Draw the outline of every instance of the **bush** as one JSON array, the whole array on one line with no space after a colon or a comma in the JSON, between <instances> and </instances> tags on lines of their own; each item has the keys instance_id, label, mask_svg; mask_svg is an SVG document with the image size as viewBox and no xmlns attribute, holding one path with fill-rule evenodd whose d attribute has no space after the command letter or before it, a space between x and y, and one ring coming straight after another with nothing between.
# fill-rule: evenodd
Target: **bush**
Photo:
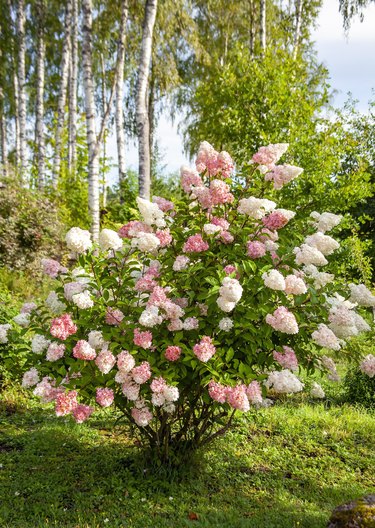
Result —
<instances>
[{"instance_id":1,"label":"bush","mask_svg":"<svg viewBox=\"0 0 375 528\"><path fill-rule=\"evenodd\" d=\"M106 229L101 232L98 246L92 244L89 233L78 228L69 230L66 240L69 249L77 253L77 267L69 273L51 260L46 271L58 280L55 291L48 298L47 304L17 317L16 322L29 329L32 338L29 371L24 374L23 386L36 386L34 392L45 401L54 401L57 416L72 414L78 423L87 419L94 410L93 403L106 407L115 402L125 421L155 453L159 460L166 460L205 445L230 428L234 414L262 404L265 393L288 394L302 391L303 385L294 373L300 366L310 374L316 369L328 371L331 377L338 376L333 361L320 355L320 346L339 352L345 338L370 328L363 316L366 310L354 310L346 289L333 282L334 277L317 269L328 263L325 257L339 248L339 244L325 233L337 226L341 218L335 215L314 213L301 231L293 226L294 212L276 208L276 202L250 195L249 186L255 193L270 181L278 189L297 176L302 169L288 165L274 166L288 145L272 145L259 151L241 173L233 174L233 162L226 152L219 153L204 142L199 151L196 170L184 168L181 179L186 198L177 204L160 199L155 203L137 199L142 220L129 222L117 232ZM364 307L375 306L375 298L364 285L351 285L350 299ZM313 397L323 398L321 388L315 384Z\"/></svg>"}]
</instances>

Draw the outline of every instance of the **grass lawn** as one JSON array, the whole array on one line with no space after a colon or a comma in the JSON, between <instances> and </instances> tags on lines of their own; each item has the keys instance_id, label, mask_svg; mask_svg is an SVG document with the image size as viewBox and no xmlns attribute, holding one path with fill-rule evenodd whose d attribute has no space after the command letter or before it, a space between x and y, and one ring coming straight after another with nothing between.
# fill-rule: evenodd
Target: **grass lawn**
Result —
<instances>
[{"instance_id":1,"label":"grass lawn","mask_svg":"<svg viewBox=\"0 0 375 528\"><path fill-rule=\"evenodd\" d=\"M112 428L114 421L109 413L86 425L76 425L69 419L57 419L50 409L44 410L32 405L14 405L7 395L0 406L0 528L34 528L51 526L65 528L129 527L136 528L222 527L229 528L322 528L326 526L331 510L339 504L375 490L375 413L348 406L332 406L328 409L322 404L295 403L281 404L255 412L241 419L236 430L217 442L202 455L199 466L194 461L179 475L164 470L151 472L144 464L139 449Z\"/></svg>"}]
</instances>

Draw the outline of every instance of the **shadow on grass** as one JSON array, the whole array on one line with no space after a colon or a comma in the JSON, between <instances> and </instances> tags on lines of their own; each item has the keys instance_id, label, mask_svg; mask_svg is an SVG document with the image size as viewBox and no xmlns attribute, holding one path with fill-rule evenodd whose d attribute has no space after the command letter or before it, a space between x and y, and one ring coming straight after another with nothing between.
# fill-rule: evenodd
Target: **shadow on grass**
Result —
<instances>
[{"instance_id":1,"label":"shadow on grass","mask_svg":"<svg viewBox=\"0 0 375 528\"><path fill-rule=\"evenodd\" d=\"M297 475L286 466L276 469L252 463L250 442L245 457L237 452L234 436L222 440L202 456L200 466L193 459L180 473L150 470L147 466L142 452L126 440L102 428L105 422L97 421L94 428L74 425L68 420L64 422L43 412L31 410L21 416L14 416L4 421L5 427L0 436L0 499L0 526L6 528L36 528L48 526L84 528L108 527L157 528L175 528L188 526L242 528L322 528L326 525L330 508L362 492L360 486L351 489L338 483L332 488L318 472L316 478Z\"/></svg>"}]
</instances>

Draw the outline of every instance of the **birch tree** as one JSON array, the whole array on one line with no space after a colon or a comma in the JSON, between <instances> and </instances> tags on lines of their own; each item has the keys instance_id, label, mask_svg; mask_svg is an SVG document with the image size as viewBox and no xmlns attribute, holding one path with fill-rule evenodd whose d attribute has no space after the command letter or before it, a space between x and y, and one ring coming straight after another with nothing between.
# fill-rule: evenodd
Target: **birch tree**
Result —
<instances>
[{"instance_id":1,"label":"birch tree","mask_svg":"<svg viewBox=\"0 0 375 528\"><path fill-rule=\"evenodd\" d=\"M62 134L64 125L65 117L66 94L67 92L69 68L70 44L72 6L72 0L66 0L64 35L61 63L60 84L57 107L57 119L55 135L55 146L53 170L53 184L56 188L60 174L62 147Z\"/></svg>"},{"instance_id":2,"label":"birch tree","mask_svg":"<svg viewBox=\"0 0 375 528\"><path fill-rule=\"evenodd\" d=\"M143 25L141 50L139 63L136 100L136 120L138 141L139 171L139 195L146 199L150 199L151 175L150 138L150 127L147 104L148 98L148 93L149 73L151 61L153 32L156 18L157 6L157 0L146 0L145 12Z\"/></svg>"},{"instance_id":3,"label":"birch tree","mask_svg":"<svg viewBox=\"0 0 375 528\"><path fill-rule=\"evenodd\" d=\"M26 75L25 58L26 54L25 39L25 5L24 0L18 0L17 4L16 21L17 40L18 50L18 55L17 76L16 81L18 84L18 127L19 153L19 168L21 176L23 178L26 167L26 158L27 154L26 149L26 90L25 86L26 82Z\"/></svg>"},{"instance_id":4,"label":"birch tree","mask_svg":"<svg viewBox=\"0 0 375 528\"><path fill-rule=\"evenodd\" d=\"M68 151L68 167L69 171L74 173L76 168L77 148L76 141L77 143L77 94L78 72L78 23L77 0L72 0L71 36L71 48L69 72L69 128Z\"/></svg>"},{"instance_id":5,"label":"birch tree","mask_svg":"<svg viewBox=\"0 0 375 528\"><path fill-rule=\"evenodd\" d=\"M38 172L37 181L38 188L41 189L45 182L45 149L44 126L44 89L45 67L45 38L44 34L45 16L45 9L44 0L37 0L35 5L38 24L37 33L37 59L36 72L37 76L36 81L36 108L35 131L35 136L37 168Z\"/></svg>"},{"instance_id":6,"label":"birch tree","mask_svg":"<svg viewBox=\"0 0 375 528\"><path fill-rule=\"evenodd\" d=\"M266 0L260 0L260 44L263 55L266 49Z\"/></svg>"},{"instance_id":7,"label":"birch tree","mask_svg":"<svg viewBox=\"0 0 375 528\"><path fill-rule=\"evenodd\" d=\"M120 189L121 189L121 184L124 180L126 175L125 152L125 136L123 110L123 99L124 95L123 91L124 79L125 49L126 31L126 27L128 16L128 0L122 0L121 7L121 17L119 37L118 48L118 74L116 82L115 116L116 128L117 151L118 157L118 165Z\"/></svg>"},{"instance_id":8,"label":"birch tree","mask_svg":"<svg viewBox=\"0 0 375 528\"><path fill-rule=\"evenodd\" d=\"M298 52L300 37L301 33L302 17L303 4L303 0L296 0L296 19L294 36L293 55L293 59L295 60L297 56Z\"/></svg>"},{"instance_id":9,"label":"birch tree","mask_svg":"<svg viewBox=\"0 0 375 528\"><path fill-rule=\"evenodd\" d=\"M88 149L89 153L88 170L88 193L89 207L91 219L91 230L94 242L97 242L99 238L100 220L100 205L99 201L100 197L99 188L99 154L96 146L97 140L96 136L95 117L96 114L94 96L94 87L92 65L92 4L91 0L82 0L83 19L82 32L83 39L82 46L83 79L86 119L86 128Z\"/></svg>"}]
</instances>

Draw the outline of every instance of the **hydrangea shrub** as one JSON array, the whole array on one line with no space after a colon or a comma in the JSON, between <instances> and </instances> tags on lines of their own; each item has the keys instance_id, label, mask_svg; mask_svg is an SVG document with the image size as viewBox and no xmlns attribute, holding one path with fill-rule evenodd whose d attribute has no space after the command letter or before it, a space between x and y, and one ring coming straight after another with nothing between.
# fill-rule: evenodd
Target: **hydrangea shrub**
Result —
<instances>
[{"instance_id":1,"label":"hydrangea shrub","mask_svg":"<svg viewBox=\"0 0 375 528\"><path fill-rule=\"evenodd\" d=\"M23 376L23 387L30 387L45 402L54 402L57 416L71 415L80 424L100 407L116 406L161 458L172 452L204 445L229 428L234 414L267 403L267 393L291 394L305 389L297 373L302 366L309 372L320 368L334 379L337 374L333 360L325 355L326 349L340 353L347 338L370 330L365 311L375 306L375 298L365 286L352 284L346 292L327 270L329 256L340 247L330 233L340 223L341 217L327 212L313 213L305 223L304 232L293 225L296 212L278 208L274 200L255 195L261 179L269 197L303 172L301 168L277 163L288 147L285 143L263 147L254 155L245 176L240 175L228 153L216 151L205 141L199 150L195 168L181 168L181 181L185 199L176 204L159 197L150 202L138 197L140 218L123 226L118 233L104 228L100 235L99 247L93 246L88 231L72 228L66 236L67 246L76 258L76 267L69 272L54 261L43 260L44 271L56 279L56 285L43 306L27 306L14 322L28 329L30 336L30 368ZM314 382L312 397L324 397L324 391ZM363 368L373 372L373 359L367 358ZM0 330L3 341L7 333L6 327Z\"/></svg>"}]
</instances>

